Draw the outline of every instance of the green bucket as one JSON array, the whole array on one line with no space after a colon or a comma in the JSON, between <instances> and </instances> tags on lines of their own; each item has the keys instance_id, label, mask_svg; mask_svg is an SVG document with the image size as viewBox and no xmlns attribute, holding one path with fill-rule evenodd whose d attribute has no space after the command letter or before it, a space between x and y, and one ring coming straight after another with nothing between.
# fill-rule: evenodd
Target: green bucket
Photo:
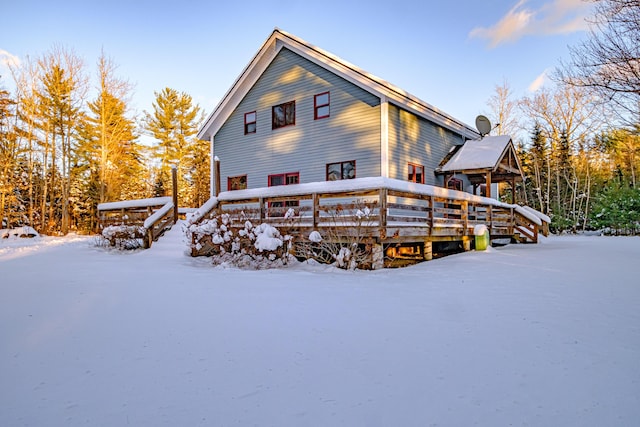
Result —
<instances>
[{"instance_id":1,"label":"green bucket","mask_svg":"<svg viewBox=\"0 0 640 427\"><path fill-rule=\"evenodd\" d=\"M482 251L486 250L490 243L489 231L485 225L478 225L474 227L475 243L475 251Z\"/></svg>"}]
</instances>

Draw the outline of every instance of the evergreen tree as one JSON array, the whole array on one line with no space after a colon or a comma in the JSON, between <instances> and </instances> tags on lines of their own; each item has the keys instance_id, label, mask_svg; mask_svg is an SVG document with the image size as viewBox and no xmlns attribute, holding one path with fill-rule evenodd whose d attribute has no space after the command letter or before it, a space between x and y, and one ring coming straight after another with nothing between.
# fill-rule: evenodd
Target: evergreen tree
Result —
<instances>
[{"instance_id":1,"label":"evergreen tree","mask_svg":"<svg viewBox=\"0 0 640 427\"><path fill-rule=\"evenodd\" d=\"M154 192L164 191L166 195L172 185L171 180L171 166L177 166L180 204L191 206L201 203L204 192L208 193L208 178L205 183L202 175L208 172L209 157L208 150L201 148L207 144L195 138L200 122L204 119L198 104L194 105L191 96L183 92L180 93L170 88L165 88L161 93L155 93L156 99L153 105L153 114L145 112L144 127L158 142L154 150L154 156L158 163Z\"/></svg>"},{"instance_id":2,"label":"evergreen tree","mask_svg":"<svg viewBox=\"0 0 640 427\"><path fill-rule=\"evenodd\" d=\"M14 114L16 102L11 97L9 92L0 88L0 228L13 226L17 201L15 188L18 159L20 152L15 131L12 125L12 118Z\"/></svg>"},{"instance_id":3,"label":"evergreen tree","mask_svg":"<svg viewBox=\"0 0 640 427\"><path fill-rule=\"evenodd\" d=\"M533 207L543 212L548 213L549 209L548 203L549 199L547 180L549 165L547 140L539 124L535 123L531 136L531 143L528 155L529 161L527 162L528 168L523 165L524 173L532 183L531 188L532 195L529 199L532 201Z\"/></svg>"},{"instance_id":4,"label":"evergreen tree","mask_svg":"<svg viewBox=\"0 0 640 427\"><path fill-rule=\"evenodd\" d=\"M71 183L71 164L76 153L75 134L81 114L81 109L85 88L85 80L82 74L82 61L72 52L54 48L52 52L42 57L38 63L41 70L41 85L38 95L43 125L45 149L45 159L44 164L49 168L47 172L49 180L48 188L49 192L48 196L43 199L44 204L48 203L48 212L45 214L45 205L42 206L42 217L48 216L44 230L59 231L63 234L68 233L70 220L69 214L71 210L69 202Z\"/></svg>"}]
</instances>

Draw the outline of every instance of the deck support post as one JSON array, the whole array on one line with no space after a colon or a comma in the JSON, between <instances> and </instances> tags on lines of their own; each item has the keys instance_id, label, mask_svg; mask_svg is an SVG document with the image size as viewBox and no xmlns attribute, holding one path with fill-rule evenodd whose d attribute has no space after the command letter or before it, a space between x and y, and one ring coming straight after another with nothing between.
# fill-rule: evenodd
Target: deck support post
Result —
<instances>
[{"instance_id":1,"label":"deck support post","mask_svg":"<svg viewBox=\"0 0 640 427\"><path fill-rule=\"evenodd\" d=\"M433 259L433 245L432 241L426 241L424 242L423 253L423 257L425 261L429 261Z\"/></svg>"},{"instance_id":2,"label":"deck support post","mask_svg":"<svg viewBox=\"0 0 640 427\"><path fill-rule=\"evenodd\" d=\"M371 254L372 260L371 268L374 270L384 269L384 258L383 245L374 243L372 246L372 250Z\"/></svg>"},{"instance_id":3,"label":"deck support post","mask_svg":"<svg viewBox=\"0 0 640 427\"><path fill-rule=\"evenodd\" d=\"M464 236L462 242L464 251L470 251L471 249L471 238L467 236Z\"/></svg>"}]
</instances>

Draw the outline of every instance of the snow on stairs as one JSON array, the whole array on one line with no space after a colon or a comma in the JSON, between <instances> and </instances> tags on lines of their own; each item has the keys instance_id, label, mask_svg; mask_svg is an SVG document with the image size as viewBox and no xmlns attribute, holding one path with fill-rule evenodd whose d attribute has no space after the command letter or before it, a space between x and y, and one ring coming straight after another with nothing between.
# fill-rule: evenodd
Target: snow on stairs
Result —
<instances>
[{"instance_id":1,"label":"snow on stairs","mask_svg":"<svg viewBox=\"0 0 640 427\"><path fill-rule=\"evenodd\" d=\"M538 234L542 234L547 237L549 233L549 228L550 218L542 213L534 209L527 206L522 206L514 212L515 222L513 238L520 243L538 243Z\"/></svg>"}]
</instances>

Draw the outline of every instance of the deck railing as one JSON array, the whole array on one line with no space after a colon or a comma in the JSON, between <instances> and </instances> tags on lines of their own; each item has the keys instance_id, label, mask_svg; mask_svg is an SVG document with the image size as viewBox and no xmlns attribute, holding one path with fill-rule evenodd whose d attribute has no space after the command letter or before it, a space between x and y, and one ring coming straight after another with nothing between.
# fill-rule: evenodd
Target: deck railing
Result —
<instances>
[{"instance_id":1,"label":"deck railing","mask_svg":"<svg viewBox=\"0 0 640 427\"><path fill-rule=\"evenodd\" d=\"M354 224L363 225L362 215L366 214L365 226L358 228L357 232L365 234L379 244L462 240L469 241L474 234L474 227L479 224L486 225L492 238L517 238L522 241L536 242L539 228L543 225L544 219L521 206L503 203L497 200L443 188L383 178L362 178L351 182L326 182L224 192L199 209L191 219L191 223L198 223L219 216L224 213L232 213L230 227L242 228L246 220L270 224L276 227L288 227L287 233L293 235L294 239L306 239L311 231L325 232L331 229L332 236L341 235L348 236L354 233ZM192 245L194 255L208 255L207 245L194 233Z\"/></svg>"}]
</instances>

